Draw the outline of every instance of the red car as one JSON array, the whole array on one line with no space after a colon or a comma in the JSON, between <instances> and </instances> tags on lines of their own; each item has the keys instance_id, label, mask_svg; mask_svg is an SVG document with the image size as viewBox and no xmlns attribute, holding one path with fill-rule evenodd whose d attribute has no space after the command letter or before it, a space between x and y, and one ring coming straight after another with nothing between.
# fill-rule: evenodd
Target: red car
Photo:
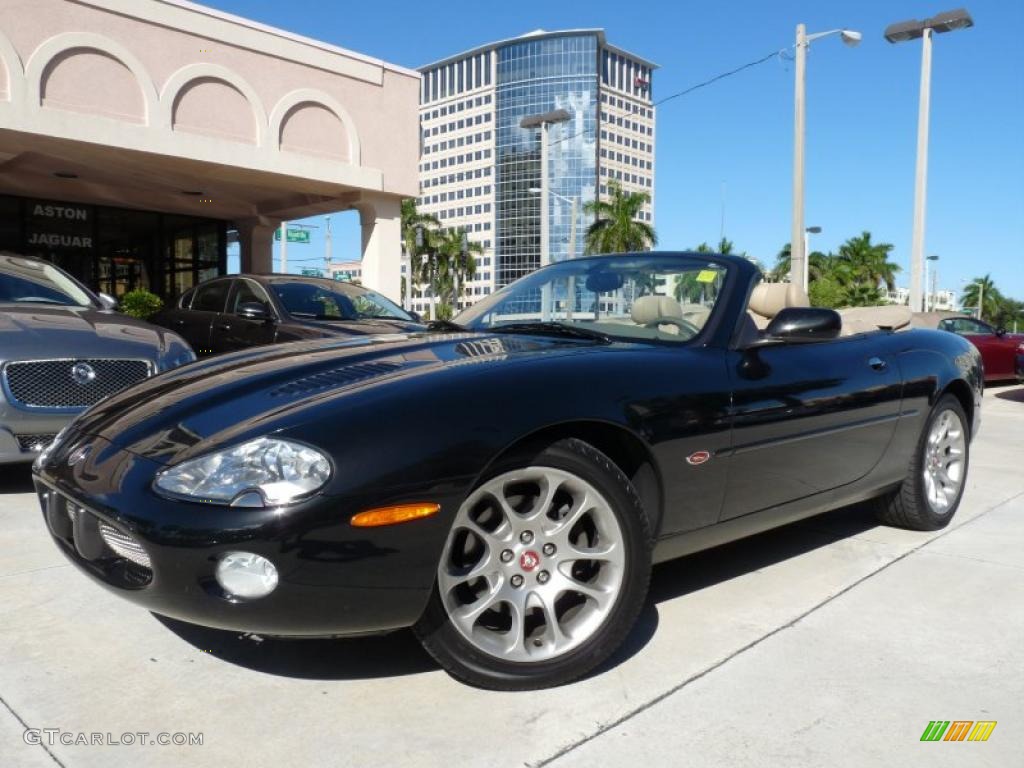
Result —
<instances>
[{"instance_id":1,"label":"red car","mask_svg":"<svg viewBox=\"0 0 1024 768\"><path fill-rule=\"evenodd\" d=\"M970 317L954 317L941 320L937 328L964 336L978 348L983 359L985 381L1011 380L1015 378L1018 382L1024 382L1024 334L1010 334L1003 328L997 329L986 323Z\"/></svg>"}]
</instances>

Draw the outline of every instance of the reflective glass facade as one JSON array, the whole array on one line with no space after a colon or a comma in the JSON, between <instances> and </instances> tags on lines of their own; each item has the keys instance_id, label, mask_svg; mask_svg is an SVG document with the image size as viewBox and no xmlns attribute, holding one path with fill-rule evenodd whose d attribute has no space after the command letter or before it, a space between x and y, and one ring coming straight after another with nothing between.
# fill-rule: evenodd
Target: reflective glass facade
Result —
<instances>
[{"instance_id":1,"label":"reflective glass facade","mask_svg":"<svg viewBox=\"0 0 1024 768\"><path fill-rule=\"evenodd\" d=\"M571 116L569 121L550 126L548 153L549 254L553 262L583 254L584 205L595 198L597 174L598 39L595 34L575 34L515 42L498 48L496 91L496 248L498 255L496 283L502 286L537 269L541 261L541 197L529 190L541 187L541 128L520 128L522 118L564 108ZM571 212L574 199L577 211L575 253L568 253L572 231Z\"/></svg>"}]
</instances>

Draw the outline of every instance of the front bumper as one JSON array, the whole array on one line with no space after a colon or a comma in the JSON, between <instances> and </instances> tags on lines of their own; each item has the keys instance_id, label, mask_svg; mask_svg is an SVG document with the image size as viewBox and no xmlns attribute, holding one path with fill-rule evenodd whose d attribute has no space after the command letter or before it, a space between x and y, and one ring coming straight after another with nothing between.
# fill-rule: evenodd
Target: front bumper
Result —
<instances>
[{"instance_id":1,"label":"front bumper","mask_svg":"<svg viewBox=\"0 0 1024 768\"><path fill-rule=\"evenodd\" d=\"M32 462L45 446L74 418L76 414L35 414L16 410L0 403L0 465Z\"/></svg>"},{"instance_id":2,"label":"front bumper","mask_svg":"<svg viewBox=\"0 0 1024 768\"><path fill-rule=\"evenodd\" d=\"M447 528L440 515L414 523L370 530L353 528L348 522L365 504L336 497L319 497L283 510L243 509L169 500L152 493L151 482L161 465L122 450L98 437L71 436L54 449L35 473L36 488L51 537L72 563L103 586L155 613L192 623L223 629L283 636L333 636L387 631L414 624L426 606ZM244 600L225 595L213 575L220 556L229 551L253 552L272 561L278 570L279 586L265 598ZM113 551L98 531L102 523L133 539L149 561L148 568ZM75 463L74 451L90 445L86 456Z\"/></svg>"}]
</instances>

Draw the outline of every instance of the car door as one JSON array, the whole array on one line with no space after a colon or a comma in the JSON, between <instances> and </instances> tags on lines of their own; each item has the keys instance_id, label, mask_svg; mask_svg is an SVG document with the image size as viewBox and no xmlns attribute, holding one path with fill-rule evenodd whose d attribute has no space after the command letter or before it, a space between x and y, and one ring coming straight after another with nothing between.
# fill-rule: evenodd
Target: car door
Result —
<instances>
[{"instance_id":1,"label":"car door","mask_svg":"<svg viewBox=\"0 0 1024 768\"><path fill-rule=\"evenodd\" d=\"M216 279L197 286L189 311L184 315L186 332L196 339L195 343L188 337L197 355L204 356L224 351L219 339L212 326L219 316L223 314L232 279Z\"/></svg>"},{"instance_id":2,"label":"car door","mask_svg":"<svg viewBox=\"0 0 1024 768\"><path fill-rule=\"evenodd\" d=\"M222 351L228 351L275 343L278 319L269 298L261 285L255 281L244 277L235 279L228 299L227 310L215 320L214 327ZM266 318L251 318L243 316L240 312L242 306L248 304L261 304L270 315Z\"/></svg>"},{"instance_id":3,"label":"car door","mask_svg":"<svg viewBox=\"0 0 1024 768\"><path fill-rule=\"evenodd\" d=\"M894 432L899 415L902 385L896 356L888 351L882 333L870 333L813 343L789 343L730 351L728 367L733 387L732 417L733 431L727 487L721 519L737 517L839 487L863 477L877 464Z\"/></svg>"}]
</instances>

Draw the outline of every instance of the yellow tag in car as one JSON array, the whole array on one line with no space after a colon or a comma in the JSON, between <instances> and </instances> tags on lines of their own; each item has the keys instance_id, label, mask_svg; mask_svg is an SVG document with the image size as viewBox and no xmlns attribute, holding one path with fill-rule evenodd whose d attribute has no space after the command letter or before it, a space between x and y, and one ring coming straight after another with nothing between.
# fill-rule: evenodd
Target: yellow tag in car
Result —
<instances>
[{"instance_id":1,"label":"yellow tag in car","mask_svg":"<svg viewBox=\"0 0 1024 768\"><path fill-rule=\"evenodd\" d=\"M718 273L714 270L701 270L696 278L696 282L707 283L712 283L716 278Z\"/></svg>"}]
</instances>

